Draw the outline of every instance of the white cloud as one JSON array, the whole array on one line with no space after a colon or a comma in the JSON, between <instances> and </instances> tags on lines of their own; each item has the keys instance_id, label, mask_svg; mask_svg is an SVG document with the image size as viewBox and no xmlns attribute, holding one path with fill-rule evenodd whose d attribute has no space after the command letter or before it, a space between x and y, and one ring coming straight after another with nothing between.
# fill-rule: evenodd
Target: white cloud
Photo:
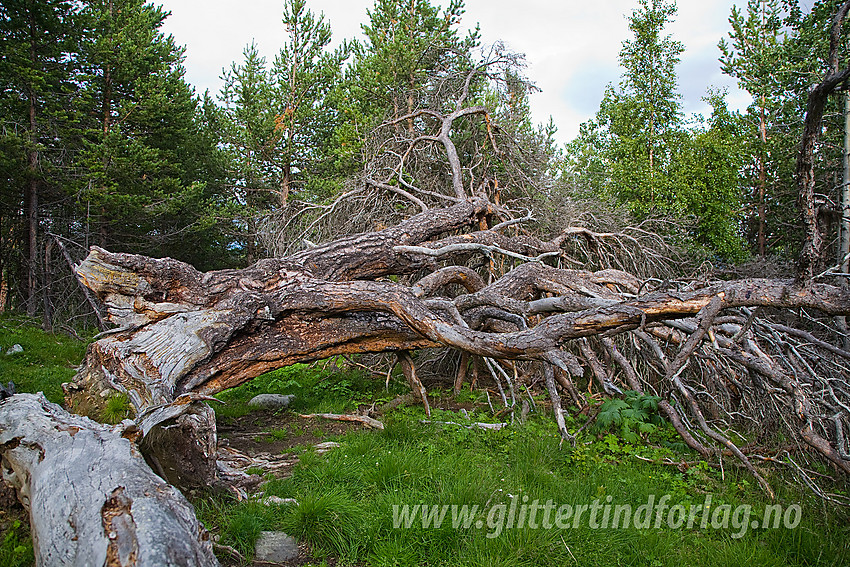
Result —
<instances>
[{"instance_id":1,"label":"white cloud","mask_svg":"<svg viewBox=\"0 0 850 567\"><path fill-rule=\"evenodd\" d=\"M529 78L543 90L532 97L532 111L536 120L543 122L551 115L559 129L559 139L566 142L577 134L579 124L594 115L606 84L617 82L620 74L617 58L623 40L630 37L626 16L637 6L636 0L608 0L604 2L588 2L540 0L467 0L464 26L480 22L483 40L489 44L501 39L514 50L527 55ZM201 92L208 89L217 94L221 86L220 76L223 68L240 59L244 46L255 40L261 52L271 61L283 40L282 0L163 0L164 8L173 12L164 25L166 32L174 35L177 43L187 46L187 79ZM733 81L719 73L717 42L728 32L728 16L734 0L699 2L681 0L677 19L668 29L686 48L679 71L684 110L688 113L705 112L707 106L700 100L710 85L729 88L731 107L746 106L746 96L737 91ZM324 12L331 24L336 42L361 35L360 24L366 21L366 12L375 3L371 0L308 0L307 7L315 13Z\"/></svg>"}]
</instances>

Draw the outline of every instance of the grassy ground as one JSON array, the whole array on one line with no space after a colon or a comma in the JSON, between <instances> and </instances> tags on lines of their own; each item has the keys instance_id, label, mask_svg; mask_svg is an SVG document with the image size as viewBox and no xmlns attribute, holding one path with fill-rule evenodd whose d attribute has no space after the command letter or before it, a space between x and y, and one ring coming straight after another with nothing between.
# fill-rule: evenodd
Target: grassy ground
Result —
<instances>
[{"instance_id":1,"label":"grassy ground","mask_svg":"<svg viewBox=\"0 0 850 567\"><path fill-rule=\"evenodd\" d=\"M796 503L802 507L798 525L792 529L751 528L749 520L760 519L769 504L749 476L727 461L722 470L702 462L686 451L653 410L653 399L634 397L604 406L602 425L586 428L575 447L560 443L551 417L542 408L526 421L495 432L454 425L423 424L424 414L418 406L397 408L383 417L385 431L323 428L293 415L297 412L351 412L392 399L408 390L397 376L386 390L382 381L330 365L324 369L301 366L276 371L221 395L216 411L221 428L257 425L256 438L269 448L288 439L337 440L342 446L321 456L307 442L280 450L298 453L300 460L289 479L269 478L263 489L267 495L296 498L300 505L267 506L222 495L202 495L193 500L201 520L221 541L249 557L261 530L283 530L310 544L314 565L413 566L633 565L638 566L695 565L850 565L850 524L847 512L831 508L768 470L783 510ZM515 503L552 502L554 506L598 503L637 507L667 495L667 505L700 506L711 495L711 516L725 507L752 506L746 523L739 516L725 529L702 528L701 509L691 528L647 527L620 529L592 527L588 510L580 521L544 528L540 510L535 528L527 515L522 527L504 522L498 536L499 517ZM4 353L14 342L23 345L24 353L7 357L0 353L0 380L14 380L21 391L45 390L55 402L62 396L57 384L73 376L72 366L82 358L84 345L63 337L46 335L17 321L0 320L0 345ZM436 391L432 421L493 421L482 393L466 391L459 400ZM402 527L394 526L394 507L422 505L478 505L467 526L453 527L449 511L442 526L423 525L421 514ZM26 525L6 511L0 517L0 565L28 565L33 561ZM246 400L260 392L296 394L291 409L255 420ZM567 423L574 432L585 420L580 415ZM664 459L683 464L676 466L653 464Z\"/></svg>"},{"instance_id":2,"label":"grassy ground","mask_svg":"<svg viewBox=\"0 0 850 567\"><path fill-rule=\"evenodd\" d=\"M85 353L86 343L64 334L48 334L26 319L11 317L0 317L0 379L4 384L12 380L18 392L35 392L42 391L50 401L61 403L63 396L60 383L73 380L76 365L80 363ZM5 354L16 344L20 345L24 350L17 354Z\"/></svg>"},{"instance_id":3,"label":"grassy ground","mask_svg":"<svg viewBox=\"0 0 850 567\"><path fill-rule=\"evenodd\" d=\"M768 502L747 474L728 462L722 470L701 462L681 445L670 428L657 420L651 401L630 396L624 401L603 406L604 425L587 428L574 448L560 443L551 415L532 414L526 424L495 431L422 423L426 415L417 407L400 408L385 416L385 431L360 430L338 437L341 447L323 456L304 448L291 478L270 480L264 487L266 494L298 499L299 505L271 506L210 497L195 502L207 526L216 526L223 542L250 556L255 538L262 530L283 530L310 543L317 561L376 566L441 565L451 566L596 565L850 565L849 527L846 512L834 510L774 474L771 479L784 509L800 503L800 522L792 529L753 529L750 522L761 520ZM261 377L248 386L227 393L228 407L218 409L221 421L247 409L241 403L259 391L297 394L296 411L351 412L404 391L404 386L394 381L389 391L356 373L324 373L304 367L296 367ZM712 499L705 530L700 510L691 529L666 527L666 512L659 527L618 529L591 527L588 516L564 529L546 529L538 515L537 527L504 527L496 536L500 506L507 511L515 498L518 503L591 504L631 505L633 509L666 495L668 505L699 506ZM421 512L407 528L393 526L393 507L421 505L478 505L468 527L452 527L450 508L442 527L423 526ZM450 396L438 394L433 405L451 409L435 410L432 420L469 423ZM473 421L488 421L489 409L476 392L466 392L463 399ZM720 525L726 506L742 512L723 529L711 528L715 510ZM650 463L666 460L692 464L675 466ZM584 418L570 421L571 430L579 428Z\"/></svg>"}]
</instances>

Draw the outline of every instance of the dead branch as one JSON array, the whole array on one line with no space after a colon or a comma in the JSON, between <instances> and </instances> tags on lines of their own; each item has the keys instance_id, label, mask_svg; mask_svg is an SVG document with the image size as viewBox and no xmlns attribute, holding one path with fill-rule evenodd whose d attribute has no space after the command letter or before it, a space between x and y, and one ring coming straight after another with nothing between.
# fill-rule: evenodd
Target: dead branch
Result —
<instances>
[{"instance_id":1,"label":"dead branch","mask_svg":"<svg viewBox=\"0 0 850 567\"><path fill-rule=\"evenodd\" d=\"M383 423L371 417L359 415L333 414L329 413L320 413L316 414L298 414L299 417L307 419L320 418L338 421L355 422L361 423L375 429L383 430L384 426Z\"/></svg>"},{"instance_id":2,"label":"dead branch","mask_svg":"<svg viewBox=\"0 0 850 567\"><path fill-rule=\"evenodd\" d=\"M0 451L4 481L16 488L20 499L29 512L37 565L162 565L165 557L173 565L193 566L218 565L207 534L197 520L191 505L179 492L152 472L130 440L138 434L134 424L112 428L69 413L46 400L42 394L18 394L0 402Z\"/></svg>"}]
</instances>

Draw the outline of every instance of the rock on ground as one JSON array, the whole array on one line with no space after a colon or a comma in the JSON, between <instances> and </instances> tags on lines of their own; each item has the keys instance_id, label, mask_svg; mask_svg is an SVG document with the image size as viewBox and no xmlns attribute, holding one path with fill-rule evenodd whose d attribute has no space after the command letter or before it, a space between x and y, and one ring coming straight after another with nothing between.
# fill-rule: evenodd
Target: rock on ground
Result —
<instances>
[{"instance_id":1,"label":"rock on ground","mask_svg":"<svg viewBox=\"0 0 850 567\"><path fill-rule=\"evenodd\" d=\"M267 394L260 394L251 399L247 404L251 407L266 409L282 409L288 407L295 396L293 395Z\"/></svg>"},{"instance_id":2,"label":"rock on ground","mask_svg":"<svg viewBox=\"0 0 850 567\"><path fill-rule=\"evenodd\" d=\"M294 559L299 556L298 542L293 538L283 532L279 532L263 531L255 544L255 560L272 563L283 563Z\"/></svg>"},{"instance_id":3,"label":"rock on ground","mask_svg":"<svg viewBox=\"0 0 850 567\"><path fill-rule=\"evenodd\" d=\"M10 356L23 352L23 347L19 344L16 343L11 347L7 350L6 355Z\"/></svg>"}]
</instances>

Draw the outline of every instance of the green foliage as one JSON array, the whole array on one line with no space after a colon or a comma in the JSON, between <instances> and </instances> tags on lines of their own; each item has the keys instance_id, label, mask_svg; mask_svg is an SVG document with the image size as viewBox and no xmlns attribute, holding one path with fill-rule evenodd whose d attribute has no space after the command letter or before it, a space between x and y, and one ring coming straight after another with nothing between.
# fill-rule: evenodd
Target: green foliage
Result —
<instances>
[{"instance_id":1,"label":"green foliage","mask_svg":"<svg viewBox=\"0 0 850 567\"><path fill-rule=\"evenodd\" d=\"M341 173L337 163L338 141L334 139L340 118L337 93L343 65L348 56L348 45L330 51L331 29L323 15L316 16L306 8L305 0L286 0L283 9L283 24L285 28L285 41L270 67L253 43L245 48L241 64L234 62L224 74L224 86L219 96L222 106L214 112L213 121L228 162L227 174L234 230L249 259L258 258L258 217L285 213L290 197L304 202L320 202L336 192L341 181Z\"/></svg>"},{"instance_id":2,"label":"green foliage","mask_svg":"<svg viewBox=\"0 0 850 567\"><path fill-rule=\"evenodd\" d=\"M623 398L611 398L602 403L599 409L593 429L597 433L609 431L618 433L622 439L629 443L637 443L641 438L653 433L663 424L663 420L658 413L658 403L660 397L642 394L632 391L626 391Z\"/></svg>"},{"instance_id":3,"label":"green foliage","mask_svg":"<svg viewBox=\"0 0 850 567\"><path fill-rule=\"evenodd\" d=\"M439 101L425 99L438 75L449 76L469 67L469 53L479 42L477 27L461 39L458 26L465 11L463 0L451 0L445 9L434 5L428 0L413 0L409 2L400 2L393 0L377 0L373 8L367 12L369 22L362 26L367 41L354 43L354 60L347 76L355 114L360 116L366 125L392 117L398 117L425 106L440 110L433 105ZM448 104L453 101L443 100L438 104Z\"/></svg>"},{"instance_id":4,"label":"green foliage","mask_svg":"<svg viewBox=\"0 0 850 567\"><path fill-rule=\"evenodd\" d=\"M73 99L77 86L73 80L74 62L79 37L75 32L76 3L64 0L46 0L42 2L11 0L0 4L0 114L0 255L0 278L8 287L7 302L12 305L25 303L29 315L36 314L36 290L41 286L39 251L33 244L42 234L41 220L47 209L62 211L70 163L67 143L78 117L69 101Z\"/></svg>"},{"instance_id":5,"label":"green foliage","mask_svg":"<svg viewBox=\"0 0 850 567\"><path fill-rule=\"evenodd\" d=\"M620 63L624 70L619 92L609 88L600 106L599 121L607 127L611 141L608 147L612 179L609 191L627 204L638 216L643 217L652 212L675 212L675 188L669 185L670 156L676 133L682 124L675 68L684 46L662 32L676 12L675 4L660 0L641 0L638 8L628 20L635 39L624 41L620 56Z\"/></svg>"},{"instance_id":6,"label":"green foliage","mask_svg":"<svg viewBox=\"0 0 850 567\"><path fill-rule=\"evenodd\" d=\"M103 410L100 421L104 423L115 424L120 423L123 419L131 418L131 409L128 396L119 393L110 396Z\"/></svg>"},{"instance_id":7,"label":"green foliage","mask_svg":"<svg viewBox=\"0 0 850 567\"><path fill-rule=\"evenodd\" d=\"M782 193L794 194L792 172L794 153L788 146L797 142L798 133L790 137L785 132L784 123L788 120L787 91L793 77L799 70L798 65L787 59L788 37L782 17L782 9L779 0L749 0L745 13L733 6L729 20L731 28L729 35L730 43L723 39L719 43L721 67L724 73L737 79L740 87L752 95L753 101L742 123L743 129L738 138L741 145L742 164L746 178L742 197L749 204L747 222L750 239L759 254L766 254L769 239L779 236L774 225L780 215L785 216Z\"/></svg>"},{"instance_id":8,"label":"green foliage","mask_svg":"<svg viewBox=\"0 0 850 567\"><path fill-rule=\"evenodd\" d=\"M2 534L2 542L0 542L0 564L9 567L26 567L34 564L34 555L33 546L29 536L29 529L19 520L14 520L9 522L0 522L0 534Z\"/></svg>"},{"instance_id":9,"label":"green foliage","mask_svg":"<svg viewBox=\"0 0 850 567\"><path fill-rule=\"evenodd\" d=\"M835 2L817 1L803 11L797 1L749 0L744 8L733 7L729 18L730 26L728 37L720 42L722 72L737 79L739 86L750 94L752 101L741 123L742 129L738 137L741 149L743 181L741 193L747 240L752 250L763 255L775 255L788 260L796 258L801 238L796 201L795 167L799 143L800 127L805 115L809 89L821 80L826 69L830 26L837 7ZM837 201L839 185L833 176L841 170L844 118L841 97L834 97L828 104L823 124L824 128L815 153L815 170L816 182L828 199ZM847 61L847 28L846 24L838 43L840 61Z\"/></svg>"},{"instance_id":10,"label":"green foliage","mask_svg":"<svg viewBox=\"0 0 850 567\"><path fill-rule=\"evenodd\" d=\"M77 103L86 119L81 122L82 135L78 166L83 173L77 188L86 219L86 227L97 235L100 245L158 256L172 256L204 267L216 253L225 258L223 244L214 232L215 170L215 141L203 131L197 100L191 88L184 80L183 49L160 31L167 14L163 9L138 0L93 0L86 3L80 13L79 19L86 32L81 43L79 76L81 87ZM185 247L186 238L202 242L205 246Z\"/></svg>"},{"instance_id":11,"label":"green foliage","mask_svg":"<svg viewBox=\"0 0 850 567\"><path fill-rule=\"evenodd\" d=\"M216 142L204 125L196 97L183 77L183 49L159 31L167 13L141 0L89 0L85 2L50 0L43 2L4 2L0 14L0 41L4 55L0 65L0 174L4 178L0 195L0 257L7 307L27 303L27 312L33 316L43 301L32 296L37 288L54 292L53 303L66 303L71 313L56 313L58 320L80 312L63 293L80 293L73 285L57 287L59 272L67 273L66 263L46 267L54 242L44 233L49 230L84 248L94 242L110 248L185 259L202 268L229 264L230 255L217 219L218 165ZM186 239L203 244L185 247Z\"/></svg>"},{"instance_id":12,"label":"green foliage","mask_svg":"<svg viewBox=\"0 0 850 567\"><path fill-rule=\"evenodd\" d=\"M746 122L739 116L728 111L723 93L710 92L706 98L714 110L708 121L698 118L691 126L685 123L680 110L676 71L683 45L663 32L676 13L675 3L643 0L629 19L634 38L623 42L620 58L623 74L618 90L611 85L606 90L595 118L581 126L579 136L567 146L566 173L579 189L592 195L612 197L638 219L659 216L678 218L689 230L690 243L707 249L716 258L727 261L739 261L746 257L741 227L742 215L741 194L744 142Z\"/></svg>"},{"instance_id":13,"label":"green foliage","mask_svg":"<svg viewBox=\"0 0 850 567\"><path fill-rule=\"evenodd\" d=\"M728 112L724 93L712 92L705 100L712 105L713 111L707 125L696 126L681 136L680 141L673 153L672 173L677 187L676 196L682 214L693 220L691 235L693 242L704 247L725 261L739 261L745 259L746 254L742 231L741 172L743 146L742 142L743 120L739 114Z\"/></svg>"}]
</instances>

